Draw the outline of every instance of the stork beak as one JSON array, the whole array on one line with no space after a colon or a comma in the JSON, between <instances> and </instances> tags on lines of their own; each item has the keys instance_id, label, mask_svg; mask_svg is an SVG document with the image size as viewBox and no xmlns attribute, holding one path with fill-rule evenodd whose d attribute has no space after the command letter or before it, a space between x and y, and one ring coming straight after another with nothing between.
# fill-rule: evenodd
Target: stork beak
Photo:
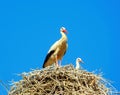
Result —
<instances>
[{"instance_id":1,"label":"stork beak","mask_svg":"<svg viewBox=\"0 0 120 95\"><path fill-rule=\"evenodd\" d=\"M83 59L82 61L81 59L81 63L84 63Z\"/></svg>"},{"instance_id":2,"label":"stork beak","mask_svg":"<svg viewBox=\"0 0 120 95\"><path fill-rule=\"evenodd\" d=\"M63 33L68 34L68 31L66 30L63 31L65 32Z\"/></svg>"},{"instance_id":3,"label":"stork beak","mask_svg":"<svg viewBox=\"0 0 120 95\"><path fill-rule=\"evenodd\" d=\"M67 29L65 33L68 34L68 33Z\"/></svg>"}]
</instances>

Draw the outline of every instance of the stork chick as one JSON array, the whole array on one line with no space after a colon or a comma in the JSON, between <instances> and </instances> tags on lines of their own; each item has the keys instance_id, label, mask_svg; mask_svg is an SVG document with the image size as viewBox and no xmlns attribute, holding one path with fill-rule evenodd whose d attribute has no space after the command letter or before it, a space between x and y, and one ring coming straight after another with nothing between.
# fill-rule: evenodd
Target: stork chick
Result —
<instances>
[{"instance_id":1,"label":"stork chick","mask_svg":"<svg viewBox=\"0 0 120 95\"><path fill-rule=\"evenodd\" d=\"M76 68L77 70L80 69L80 63L84 63L81 58L77 58L76 61Z\"/></svg>"},{"instance_id":2,"label":"stork chick","mask_svg":"<svg viewBox=\"0 0 120 95\"><path fill-rule=\"evenodd\" d=\"M65 54L68 46L67 41L67 35L66 37L67 30L63 27L60 28L61 38L52 45L49 50L47 54L43 64L43 68L44 68L51 65L55 63L56 66L58 66L58 60L62 60L62 58Z\"/></svg>"}]
</instances>

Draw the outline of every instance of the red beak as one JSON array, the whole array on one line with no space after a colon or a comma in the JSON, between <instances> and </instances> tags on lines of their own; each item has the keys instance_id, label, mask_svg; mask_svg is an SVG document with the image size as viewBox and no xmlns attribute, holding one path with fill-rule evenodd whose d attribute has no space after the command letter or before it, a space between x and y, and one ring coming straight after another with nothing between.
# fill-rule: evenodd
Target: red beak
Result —
<instances>
[{"instance_id":1,"label":"red beak","mask_svg":"<svg viewBox=\"0 0 120 95\"><path fill-rule=\"evenodd\" d=\"M68 34L67 30L64 29L63 32L67 34Z\"/></svg>"}]
</instances>

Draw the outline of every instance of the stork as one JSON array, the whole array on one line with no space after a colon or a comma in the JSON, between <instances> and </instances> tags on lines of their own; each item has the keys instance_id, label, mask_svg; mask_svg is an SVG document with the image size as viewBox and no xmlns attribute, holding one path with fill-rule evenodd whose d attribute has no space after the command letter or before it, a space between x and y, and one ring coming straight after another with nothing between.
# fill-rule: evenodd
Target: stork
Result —
<instances>
[{"instance_id":1,"label":"stork","mask_svg":"<svg viewBox=\"0 0 120 95\"><path fill-rule=\"evenodd\" d=\"M76 61L76 68L77 70L80 69L80 63L84 63L81 58L77 58Z\"/></svg>"},{"instance_id":2,"label":"stork","mask_svg":"<svg viewBox=\"0 0 120 95\"><path fill-rule=\"evenodd\" d=\"M65 54L68 47L67 40L67 35L66 37L67 30L63 27L60 28L61 38L52 45L49 50L46 56L43 64L43 68L44 68L51 65L55 63L56 66L60 66L58 64L58 60L62 60L62 58Z\"/></svg>"}]
</instances>

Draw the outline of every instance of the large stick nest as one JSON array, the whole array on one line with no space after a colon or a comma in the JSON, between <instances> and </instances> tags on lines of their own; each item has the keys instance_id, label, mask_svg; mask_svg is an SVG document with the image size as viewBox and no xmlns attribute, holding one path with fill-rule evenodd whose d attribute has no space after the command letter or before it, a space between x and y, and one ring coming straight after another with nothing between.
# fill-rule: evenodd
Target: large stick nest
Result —
<instances>
[{"instance_id":1,"label":"large stick nest","mask_svg":"<svg viewBox=\"0 0 120 95\"><path fill-rule=\"evenodd\" d=\"M72 66L74 65L70 65L66 66L57 68L53 67L48 67L44 69L40 70L34 70L28 73L24 73L20 75L22 75L22 79L20 81L16 82L12 85L8 95L112 95L112 93L111 89L108 88L108 82L104 80L101 76L102 75L97 75L91 72L90 72L83 70L77 70Z\"/></svg>"}]
</instances>

